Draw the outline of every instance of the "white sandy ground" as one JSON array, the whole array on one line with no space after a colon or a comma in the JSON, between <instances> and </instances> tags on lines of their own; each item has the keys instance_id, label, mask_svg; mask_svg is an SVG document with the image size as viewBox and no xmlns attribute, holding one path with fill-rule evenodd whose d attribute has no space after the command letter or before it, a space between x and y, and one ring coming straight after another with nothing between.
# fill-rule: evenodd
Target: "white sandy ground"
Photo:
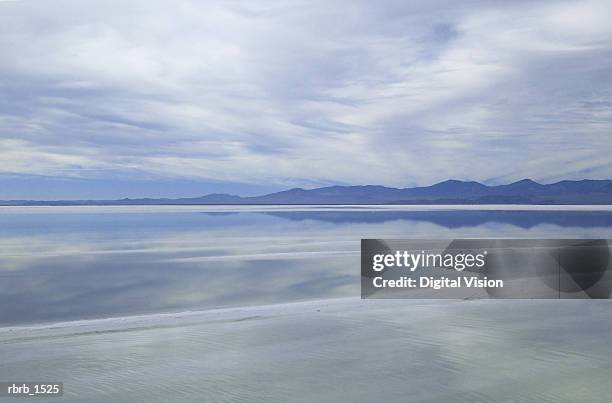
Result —
<instances>
[{"instance_id":1,"label":"white sandy ground","mask_svg":"<svg viewBox=\"0 0 612 403\"><path fill-rule=\"evenodd\" d=\"M612 211L612 205L506 205L502 204L496 205L489 205L143 205L121 206L0 206L0 214L64 214L141 213L175 213L198 212L314 212L328 212L341 210L342 212L391 211L515 211L597 211L603 212Z\"/></svg>"},{"instance_id":2,"label":"white sandy ground","mask_svg":"<svg viewBox=\"0 0 612 403\"><path fill-rule=\"evenodd\" d=\"M267 401L434 401L497 402L526 401L609 402L612 394L612 302L588 300L573 301L545 300L361 300L356 297L275 305L83 321L5 328L0 329L0 380L64 381L65 395L60 401L88 402L93 401Z\"/></svg>"}]
</instances>

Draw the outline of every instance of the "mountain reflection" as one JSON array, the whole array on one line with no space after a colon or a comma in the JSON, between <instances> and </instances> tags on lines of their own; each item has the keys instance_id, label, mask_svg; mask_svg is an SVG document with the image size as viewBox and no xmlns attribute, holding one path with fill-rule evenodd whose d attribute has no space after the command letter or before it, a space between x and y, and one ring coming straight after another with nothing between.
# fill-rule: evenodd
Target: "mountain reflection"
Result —
<instances>
[{"instance_id":1,"label":"mountain reflection","mask_svg":"<svg viewBox=\"0 0 612 403\"><path fill-rule=\"evenodd\" d=\"M508 224L527 229L543 224L551 224L563 227L579 227L583 228L612 227L612 212L578 211L394 211L390 212L384 211L352 212L332 211L312 212L296 211L294 212L269 212L263 214L295 221L312 220L334 223L381 223L402 220L428 222L448 228L475 227L489 223L499 223Z\"/></svg>"}]
</instances>

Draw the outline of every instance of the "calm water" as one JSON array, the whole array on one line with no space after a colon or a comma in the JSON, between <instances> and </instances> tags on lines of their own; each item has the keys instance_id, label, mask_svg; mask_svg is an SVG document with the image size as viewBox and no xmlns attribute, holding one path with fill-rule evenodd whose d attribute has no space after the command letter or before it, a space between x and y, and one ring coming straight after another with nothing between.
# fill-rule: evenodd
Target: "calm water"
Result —
<instances>
[{"instance_id":1,"label":"calm water","mask_svg":"<svg viewBox=\"0 0 612 403\"><path fill-rule=\"evenodd\" d=\"M360 238L495 237L612 238L612 211L402 211L353 208L287 209L192 208L120 208L2 210L0 218L0 380L52 380L65 382L66 401L161 401L178 400L321 401L391 399L406 401L508 401L511 397L521 401L610 401L612 368L612 305L607 301L360 301L359 296L359 242ZM113 321L77 322L73 325L9 328L5 326L147 314L142 318ZM236 307L187 316L154 316L148 314L202 310L216 307ZM284 303L316 300L325 302Z\"/></svg>"},{"instance_id":2,"label":"calm water","mask_svg":"<svg viewBox=\"0 0 612 403\"><path fill-rule=\"evenodd\" d=\"M474 211L400 211L345 209L289 211L285 208L263 212L227 212L201 211L193 207L160 212L154 207L143 210L103 208L43 208L0 214L0 325L196 310L213 307L258 305L309 299L316 299L359 295L359 251L361 238L489 237L597 237L612 238L612 212Z\"/></svg>"}]
</instances>

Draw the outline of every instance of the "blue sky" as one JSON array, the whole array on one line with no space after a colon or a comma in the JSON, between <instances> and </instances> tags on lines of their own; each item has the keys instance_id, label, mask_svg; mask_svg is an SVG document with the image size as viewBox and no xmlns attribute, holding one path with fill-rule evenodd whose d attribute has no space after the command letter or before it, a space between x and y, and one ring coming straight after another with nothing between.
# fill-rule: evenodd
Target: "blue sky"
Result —
<instances>
[{"instance_id":1,"label":"blue sky","mask_svg":"<svg viewBox=\"0 0 612 403\"><path fill-rule=\"evenodd\" d=\"M55 199L59 198L176 197L222 192L250 195L293 187L312 187L333 184L379 184L402 187L428 184L451 178L498 184L528 177L545 183L563 179L612 179L612 23L612 3L604 1L346 1L271 1L245 2L130 0L114 1L0 0L0 199L17 198Z\"/></svg>"}]
</instances>

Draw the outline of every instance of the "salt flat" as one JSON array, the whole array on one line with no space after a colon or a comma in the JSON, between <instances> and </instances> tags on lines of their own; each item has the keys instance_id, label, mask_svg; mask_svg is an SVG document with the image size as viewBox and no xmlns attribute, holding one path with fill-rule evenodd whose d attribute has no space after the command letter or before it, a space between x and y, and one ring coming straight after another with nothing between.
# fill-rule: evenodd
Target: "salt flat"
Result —
<instances>
[{"instance_id":1,"label":"salt flat","mask_svg":"<svg viewBox=\"0 0 612 403\"><path fill-rule=\"evenodd\" d=\"M172 213L205 212L290 212L329 212L341 210L345 212L392 211L522 211L601 211L605 212L612 211L612 205L557 205L505 204L484 204L480 205L142 205L120 206L97 206L93 205L77 206L0 206L0 214L46 214L50 213L59 214L75 213L79 214L124 213Z\"/></svg>"}]
</instances>

